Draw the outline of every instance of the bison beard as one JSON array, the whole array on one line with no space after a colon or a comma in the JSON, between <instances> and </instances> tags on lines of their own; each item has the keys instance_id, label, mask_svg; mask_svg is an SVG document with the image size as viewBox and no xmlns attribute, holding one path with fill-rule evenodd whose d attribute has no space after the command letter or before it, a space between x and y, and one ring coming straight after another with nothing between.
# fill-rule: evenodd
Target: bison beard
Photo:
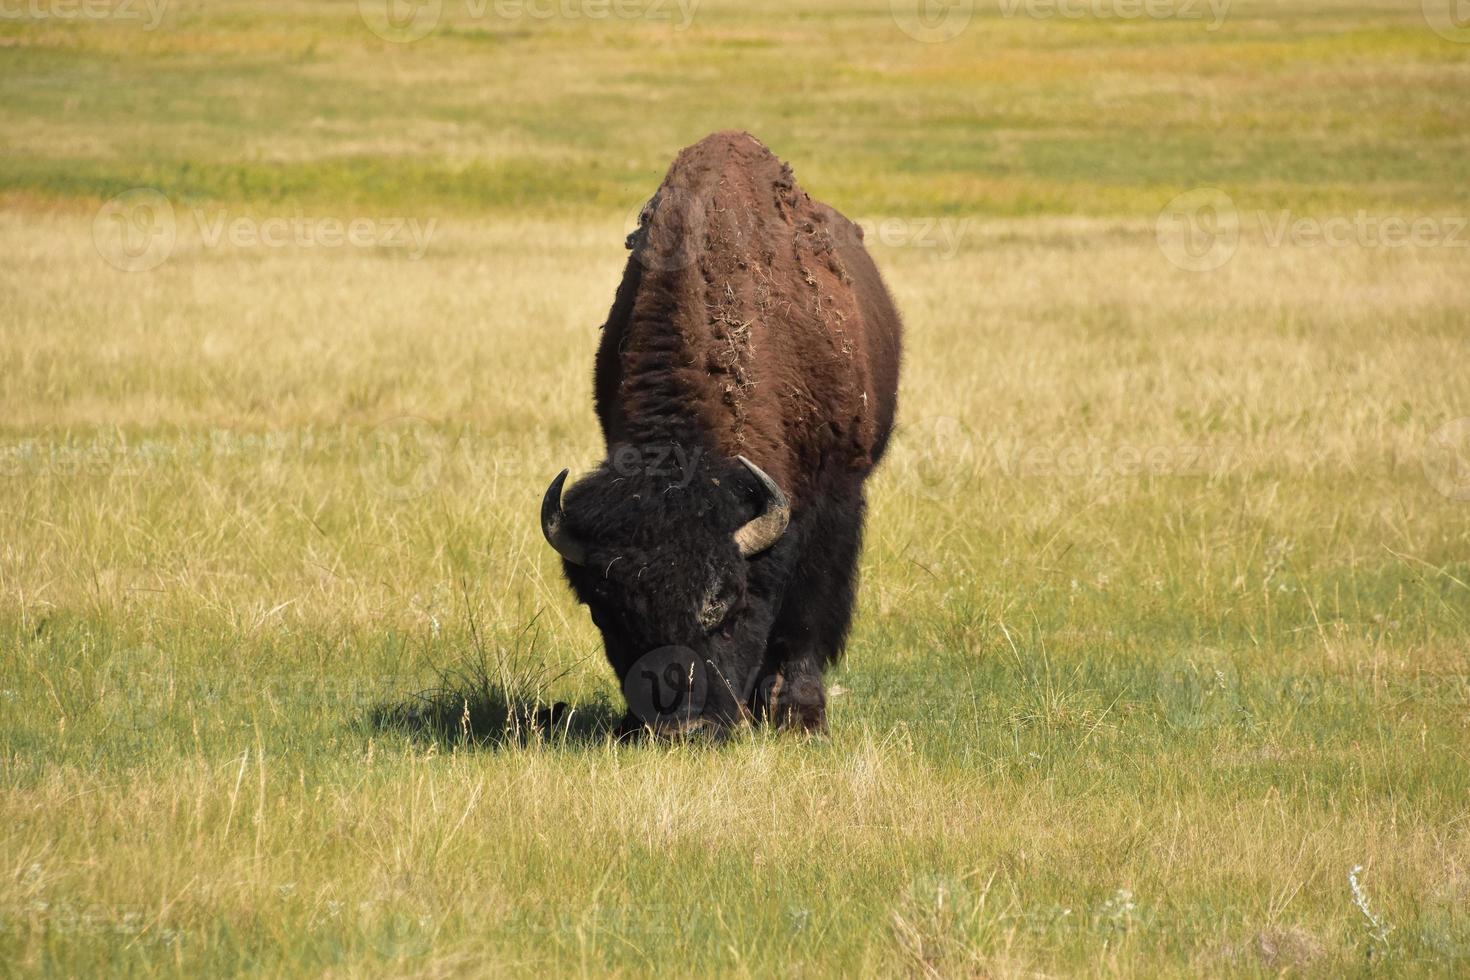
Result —
<instances>
[{"instance_id":1,"label":"bison beard","mask_svg":"<svg viewBox=\"0 0 1470 980\"><path fill-rule=\"evenodd\" d=\"M564 472L543 499L542 531L561 555L570 585L602 633L608 658L626 692L644 679L677 678L681 712L666 712L666 698L631 704L625 728L685 729L707 725L721 731L752 717L818 731L826 729L823 672L842 652L851 619L865 504L863 483L880 459L893 425L900 356L900 319L854 224L798 189L789 168L749 134L726 132L710 136L679 154L627 243L632 252L601 338L595 369L595 403L608 458L563 495Z\"/></svg>"}]
</instances>

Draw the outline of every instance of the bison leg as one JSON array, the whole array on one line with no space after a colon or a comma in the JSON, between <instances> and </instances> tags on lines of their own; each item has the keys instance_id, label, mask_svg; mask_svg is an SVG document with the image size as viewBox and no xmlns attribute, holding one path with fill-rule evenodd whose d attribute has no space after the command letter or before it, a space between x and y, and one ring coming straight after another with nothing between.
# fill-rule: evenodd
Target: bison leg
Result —
<instances>
[{"instance_id":1,"label":"bison leg","mask_svg":"<svg viewBox=\"0 0 1470 980\"><path fill-rule=\"evenodd\" d=\"M818 734L827 732L825 711L826 699L820 668L812 660L796 661L787 660L774 673L766 676L757 691L753 710L756 715L779 728L790 728Z\"/></svg>"},{"instance_id":2,"label":"bison leg","mask_svg":"<svg viewBox=\"0 0 1470 980\"><path fill-rule=\"evenodd\" d=\"M844 494L831 494L805 516L801 539L802 549L768 645L762 681L751 704L755 715L781 727L797 727L810 732L826 731L824 670L842 654L852 616L857 583L857 565L865 506L860 486Z\"/></svg>"}]
</instances>

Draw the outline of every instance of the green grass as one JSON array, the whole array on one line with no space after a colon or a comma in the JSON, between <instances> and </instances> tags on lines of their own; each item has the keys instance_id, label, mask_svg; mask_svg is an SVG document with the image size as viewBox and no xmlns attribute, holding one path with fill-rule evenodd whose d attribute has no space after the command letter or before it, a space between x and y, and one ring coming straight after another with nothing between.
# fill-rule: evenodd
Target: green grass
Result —
<instances>
[{"instance_id":1,"label":"green grass","mask_svg":"<svg viewBox=\"0 0 1470 980\"><path fill-rule=\"evenodd\" d=\"M0 22L0 195L0 974L357 975L1459 975L1470 965L1470 507L1442 490L1459 475L1432 452L1436 430L1465 415L1470 248L1271 245L1254 214L1464 216L1470 49L1434 36L1414 5L1239 3L1216 33L1188 23L1007 20L990 8L947 45L909 42L879 3L808 10L705 2L688 31L634 22L486 23L451 11L430 39L394 46L365 30L353 3L177 5L153 33L123 23ZM910 329L899 437L873 488L859 615L824 740L749 733L729 745L610 745L603 732L621 697L534 521L542 489L560 467L589 468L600 454L590 399L591 354L624 257L625 225L680 145L729 125L751 128L793 164L802 183L854 217L972 219L955 250L874 246ZM193 210L230 217L435 221L422 259L395 248L210 245ZM1170 265L1154 234L1160 207L1197 183L1227 189L1244 216L1239 252L1209 274ZM141 185L169 196L179 238L157 269L127 274L104 262L92 222L103 199ZM552 700L576 711L549 737L527 715Z\"/></svg>"},{"instance_id":2,"label":"green grass","mask_svg":"<svg viewBox=\"0 0 1470 980\"><path fill-rule=\"evenodd\" d=\"M1263 202L1436 207L1469 184L1464 49L1433 35L1418 8L1236 2L1219 31L1192 20L1032 20L980 5L968 30L948 44L911 43L878 0L799 14L782 4L745 5L704 0L687 31L649 20L549 20L473 17L470 4L448 2L438 31L415 44L392 44L368 32L353 3L175 4L155 32L135 22L0 22L7 76L0 189L40 197L108 196L133 186L153 186L172 196L484 211L584 214L634 201L662 173L671 151L718 127L748 128L803 165L810 189L861 212L1119 215L1155 211L1170 189L1209 180Z\"/></svg>"}]
</instances>

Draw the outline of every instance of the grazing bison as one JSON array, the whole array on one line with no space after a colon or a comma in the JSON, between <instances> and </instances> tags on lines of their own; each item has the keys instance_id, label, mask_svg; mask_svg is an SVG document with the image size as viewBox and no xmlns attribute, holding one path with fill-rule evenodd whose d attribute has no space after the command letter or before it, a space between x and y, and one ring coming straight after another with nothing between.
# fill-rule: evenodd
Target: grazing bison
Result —
<instances>
[{"instance_id":1,"label":"grazing bison","mask_svg":"<svg viewBox=\"0 0 1470 980\"><path fill-rule=\"evenodd\" d=\"M602 633L607 656L629 699L625 727L683 731L706 726L719 733L751 717L820 732L826 725L822 673L842 652L852 613L865 504L863 483L879 461L893 427L900 359L901 320L854 223L797 188L791 170L750 134L722 131L680 152L626 243L632 252L602 334L595 366L595 406L608 451L599 467L564 493L565 470L550 483L542 505L543 535L561 556L570 585Z\"/></svg>"}]
</instances>

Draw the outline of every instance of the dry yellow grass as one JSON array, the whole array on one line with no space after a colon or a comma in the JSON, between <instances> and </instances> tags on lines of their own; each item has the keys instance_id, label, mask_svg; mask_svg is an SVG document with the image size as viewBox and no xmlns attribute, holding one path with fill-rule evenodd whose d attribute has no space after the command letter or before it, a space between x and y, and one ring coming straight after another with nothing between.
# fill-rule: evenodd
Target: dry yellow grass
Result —
<instances>
[{"instance_id":1,"label":"dry yellow grass","mask_svg":"<svg viewBox=\"0 0 1470 980\"><path fill-rule=\"evenodd\" d=\"M1457 975L1470 960L1470 499L1465 238L1469 48L1435 34L1414 3L1236 2L1218 31L1181 21L1006 17L986 7L947 44L907 41L884 0L802 7L706 1L687 32L642 22L476 18L454 1L430 38L399 46L369 32L354 3L174 3L159 29L31 15L0 20L7 97L0 105L0 826L0 974L527 975ZM873 488L860 611L824 741L751 734L728 745L611 746L600 729L618 702L592 626L570 599L534 519L548 478L599 459L589 372L631 217L678 146L731 124L752 129L793 163L806 188L872 226L875 251L909 323L900 431ZM1358 215L1429 222L1432 242L1273 243L1282 209L1314 226ZM1228 196L1241 241L1211 272L1179 267L1222 257L1206 212L1169 209L1178 194ZM556 735L499 730L500 714L542 698L576 708ZM292 241L364 221L366 246ZM133 187L175 235L108 202ZM282 232L282 247L230 242L234 221L246 239Z\"/></svg>"},{"instance_id":2,"label":"dry yellow grass","mask_svg":"<svg viewBox=\"0 0 1470 980\"><path fill-rule=\"evenodd\" d=\"M591 626L568 599L531 518L548 471L597 458L587 367L620 258L621 216L585 223L442 222L420 262L389 250L207 248L185 236L162 267L128 275L98 258L87 219L10 213L0 223L5 252L6 469L0 587L7 618L5 785L6 958L19 968L380 972L428 974L687 970L758 974L799 965L873 973L1336 971L1368 954L1414 970L1464 957L1465 505L1436 494L1420 468L1426 438L1462 395L1457 318L1470 300L1461 256L1448 250L1280 249L1248 241L1224 271L1202 277L1172 267L1142 223L1069 220L983 223L948 261L917 247L879 250L910 327L903 438L875 487L863 609L828 744L758 737L725 750L554 746L472 751L371 729L371 706L407 695L473 653L472 614L493 658L538 616L537 662L572 671L548 693L580 703L608 687ZM1360 863L1391 940L1375 940L1351 902L1345 872ZM396 476L383 431L414 444Z\"/></svg>"}]
</instances>

